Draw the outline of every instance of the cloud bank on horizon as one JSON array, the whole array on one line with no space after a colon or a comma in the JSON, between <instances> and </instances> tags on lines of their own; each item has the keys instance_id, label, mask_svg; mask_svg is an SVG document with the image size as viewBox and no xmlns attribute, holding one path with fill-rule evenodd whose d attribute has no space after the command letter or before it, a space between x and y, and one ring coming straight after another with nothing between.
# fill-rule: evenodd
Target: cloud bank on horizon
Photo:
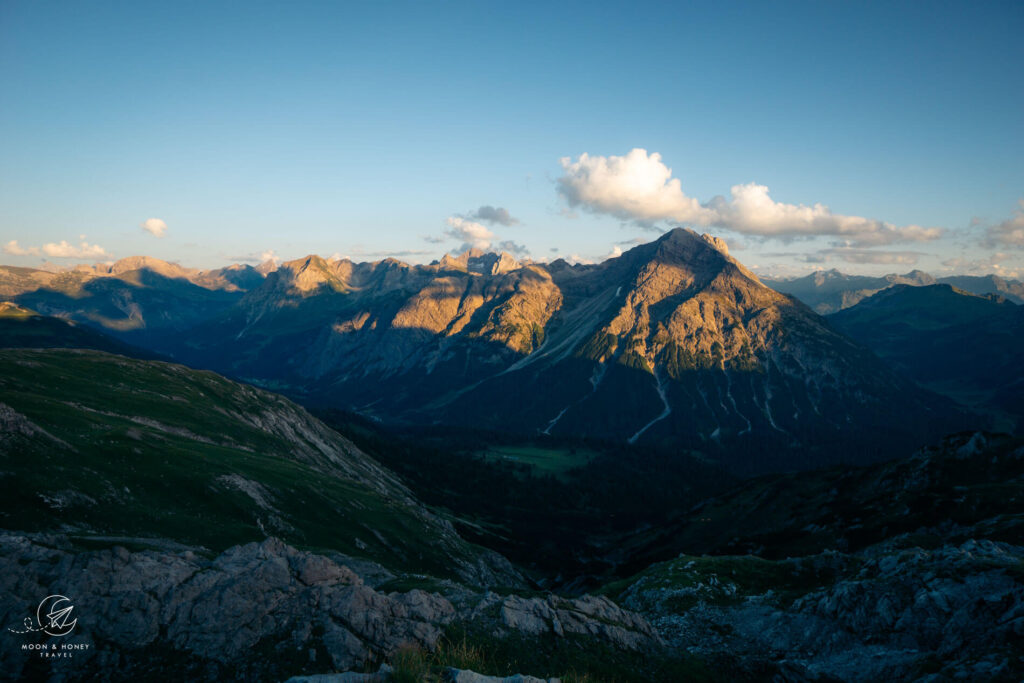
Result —
<instances>
[{"instance_id":1,"label":"cloud bank on horizon","mask_svg":"<svg viewBox=\"0 0 1024 683\"><path fill-rule=\"evenodd\" d=\"M768 187L754 182L731 186L729 198L719 195L703 202L685 194L679 179L672 176L672 169L663 163L661 155L636 147L623 156L592 156L584 152L575 161L569 156L559 160L564 173L556 181L557 190L571 208L598 214L606 214L650 229L662 220L705 227L717 227L739 233L767 238L792 239L802 237L832 236L842 240L846 247L870 247L905 242L919 242L939 239L945 231L941 228L914 225L898 226L880 220L834 213L824 204L798 205L777 202L771 198Z\"/></svg>"},{"instance_id":2,"label":"cloud bank on horizon","mask_svg":"<svg viewBox=\"0 0 1024 683\"><path fill-rule=\"evenodd\" d=\"M69 259L105 260L111 258L112 254L97 244L90 244L83 239L78 246L74 245L62 239L59 243L47 243L41 246L21 246L17 240L11 240L4 244L2 251L6 254L17 256L44 256L52 258Z\"/></svg>"}]
</instances>

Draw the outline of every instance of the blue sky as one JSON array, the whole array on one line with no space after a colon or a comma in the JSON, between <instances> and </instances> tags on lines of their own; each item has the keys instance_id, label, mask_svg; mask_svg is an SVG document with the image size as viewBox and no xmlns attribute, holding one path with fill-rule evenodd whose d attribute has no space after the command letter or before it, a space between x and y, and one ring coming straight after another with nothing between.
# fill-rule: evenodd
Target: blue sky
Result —
<instances>
[{"instance_id":1,"label":"blue sky","mask_svg":"<svg viewBox=\"0 0 1024 683\"><path fill-rule=\"evenodd\" d=\"M597 259L679 224L724 236L739 258L763 273L796 274L833 266L848 272L1024 272L1024 3L778 2L732 3L146 3L0 2L0 262L18 265L64 264L146 254L196 267L213 267L272 253L284 259L317 253L371 261L387 254L425 262L471 243L526 250L531 257ZM485 206L505 208L517 222L481 218Z\"/></svg>"}]
</instances>

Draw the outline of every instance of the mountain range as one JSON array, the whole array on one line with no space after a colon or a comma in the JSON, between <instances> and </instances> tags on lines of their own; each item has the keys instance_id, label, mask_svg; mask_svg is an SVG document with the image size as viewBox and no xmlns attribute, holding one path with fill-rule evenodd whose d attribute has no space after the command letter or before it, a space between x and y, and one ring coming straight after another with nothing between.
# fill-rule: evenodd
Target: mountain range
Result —
<instances>
[{"instance_id":1,"label":"mountain range","mask_svg":"<svg viewBox=\"0 0 1024 683\"><path fill-rule=\"evenodd\" d=\"M701 450L745 472L812 466L825 461L876 459L935 437L959 419L952 405L907 381L865 349L836 332L810 309L762 284L717 238L679 229L598 265L519 263L509 255L468 252L427 265L410 265L391 259L366 264L308 256L265 273L249 267L196 272L142 258L116 263L106 272L78 270L56 275L18 272L4 286L11 300L37 311L99 325L122 340L197 366L287 392L310 405L342 408L388 422L480 427L520 434L587 437Z\"/></svg>"},{"instance_id":2,"label":"mountain range","mask_svg":"<svg viewBox=\"0 0 1024 683\"><path fill-rule=\"evenodd\" d=\"M822 315L836 312L855 305L876 292L898 285L923 286L938 284L947 284L967 292L980 295L997 294L1017 304L1024 304L1024 282L1005 279L997 275L974 276L964 275L949 276L937 278L917 269L904 274L890 274L877 277L845 274L835 269L831 269L796 278L784 279L761 279L765 284L783 293L793 295Z\"/></svg>"}]
</instances>

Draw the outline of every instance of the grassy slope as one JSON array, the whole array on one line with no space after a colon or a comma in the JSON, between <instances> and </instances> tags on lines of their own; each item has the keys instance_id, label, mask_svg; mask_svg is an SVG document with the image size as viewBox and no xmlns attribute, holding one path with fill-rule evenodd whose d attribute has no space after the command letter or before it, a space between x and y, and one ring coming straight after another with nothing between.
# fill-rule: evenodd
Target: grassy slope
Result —
<instances>
[{"instance_id":1,"label":"grassy slope","mask_svg":"<svg viewBox=\"0 0 1024 683\"><path fill-rule=\"evenodd\" d=\"M27 418L38 430L15 415L0 416L0 527L32 531L61 531L86 536L105 535L164 538L217 550L273 534L299 546L336 550L373 559L395 569L450 575L453 558L473 559L475 552L422 507L394 477L344 439L283 398L209 374L166 363L138 361L98 352L61 350L0 350L0 401Z\"/></svg>"}]
</instances>

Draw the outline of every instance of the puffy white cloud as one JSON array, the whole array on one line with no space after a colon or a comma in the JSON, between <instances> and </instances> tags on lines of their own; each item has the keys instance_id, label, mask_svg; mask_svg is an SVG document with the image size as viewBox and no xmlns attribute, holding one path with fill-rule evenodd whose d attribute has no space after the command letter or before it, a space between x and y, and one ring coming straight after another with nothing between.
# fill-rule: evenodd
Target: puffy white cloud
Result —
<instances>
[{"instance_id":1,"label":"puffy white cloud","mask_svg":"<svg viewBox=\"0 0 1024 683\"><path fill-rule=\"evenodd\" d=\"M158 238L162 238L167 230L167 224L162 220L158 218L150 218L140 224L141 228Z\"/></svg>"},{"instance_id":2,"label":"puffy white cloud","mask_svg":"<svg viewBox=\"0 0 1024 683\"><path fill-rule=\"evenodd\" d=\"M1024 248L1024 198L1018 201L1018 207L1013 216L996 225L988 226L983 242L984 246L992 248L1007 247L1016 249Z\"/></svg>"},{"instance_id":3,"label":"puffy white cloud","mask_svg":"<svg viewBox=\"0 0 1024 683\"><path fill-rule=\"evenodd\" d=\"M663 163L659 154L637 148L622 156L591 156L584 153L575 162L567 157L560 160L564 173L557 180L558 191L571 208L579 207L591 212L607 214L650 228L659 220L725 228L736 232L772 238L786 238L828 235L840 237L850 246L861 247L937 239L944 232L939 228L930 228L914 225L902 226L864 217L835 214L826 206L820 203L809 206L781 203L771 198L768 187L755 183L733 185L729 197L717 196L704 203L685 194L678 179L672 177L672 170Z\"/></svg>"},{"instance_id":4,"label":"puffy white cloud","mask_svg":"<svg viewBox=\"0 0 1024 683\"><path fill-rule=\"evenodd\" d=\"M912 241L925 241L939 238L943 231L938 228L927 228L915 225L899 226L873 219L832 213L828 207L819 203L812 206L788 204L774 201L770 196L768 187L754 183L732 186L729 200L719 195L707 203L714 213L712 224L742 233L771 237L787 237L828 235L840 237L855 246L873 246Z\"/></svg>"},{"instance_id":5,"label":"puffy white cloud","mask_svg":"<svg viewBox=\"0 0 1024 683\"><path fill-rule=\"evenodd\" d=\"M446 222L449 227L443 233L449 237L464 242L459 250L464 251L474 248L484 250L491 246L491 241L495 239L496 235L484 225L459 216L450 216Z\"/></svg>"},{"instance_id":6,"label":"puffy white cloud","mask_svg":"<svg viewBox=\"0 0 1024 683\"><path fill-rule=\"evenodd\" d=\"M44 244L41 248L42 253L47 256L53 258L103 259L112 257L112 255L103 248L97 244L89 244L84 240L77 246L70 244L64 239L58 243L50 243Z\"/></svg>"},{"instance_id":7,"label":"puffy white cloud","mask_svg":"<svg viewBox=\"0 0 1024 683\"><path fill-rule=\"evenodd\" d=\"M21 247L17 240L11 240L3 246L2 251L4 253L16 256L39 255L40 251L38 247Z\"/></svg>"},{"instance_id":8,"label":"puffy white cloud","mask_svg":"<svg viewBox=\"0 0 1024 683\"><path fill-rule=\"evenodd\" d=\"M513 217L507 209L502 207L495 207L488 205L483 205L466 217L472 220L486 222L492 224L500 224L506 226L510 226L519 223L519 220Z\"/></svg>"},{"instance_id":9,"label":"puffy white cloud","mask_svg":"<svg viewBox=\"0 0 1024 683\"><path fill-rule=\"evenodd\" d=\"M582 208L591 212L608 214L624 220L630 220L649 227L658 221L669 220L686 223L710 224L713 215L695 199L686 196L678 179L672 178L672 170L662 163L660 153L648 154L645 149L635 148L624 156L591 156L583 152L575 162L568 156L559 160L564 172L556 181L558 191L572 208Z\"/></svg>"}]
</instances>

